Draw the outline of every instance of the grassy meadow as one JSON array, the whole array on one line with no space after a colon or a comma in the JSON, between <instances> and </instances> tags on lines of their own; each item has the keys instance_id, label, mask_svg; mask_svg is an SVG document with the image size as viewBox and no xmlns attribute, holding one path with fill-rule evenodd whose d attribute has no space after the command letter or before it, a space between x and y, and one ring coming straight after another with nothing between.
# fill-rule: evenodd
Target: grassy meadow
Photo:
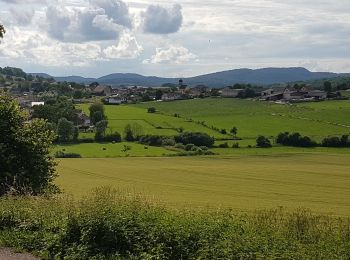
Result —
<instances>
[{"instance_id":1,"label":"grassy meadow","mask_svg":"<svg viewBox=\"0 0 350 260\"><path fill-rule=\"evenodd\" d=\"M350 100L305 103L286 105L248 100L216 98L209 98L170 102L150 102L133 105L105 106L105 110L109 123L109 128L107 132L117 131L122 134L126 125L136 123L142 128L142 134L148 134L170 136L177 135L180 128L189 132L204 132L218 139L216 145L226 142L231 146L237 142L241 149L212 149L217 154L223 155L240 154L257 154L266 153L266 151L262 152L258 149L245 149L249 146L254 146L257 135L263 135L269 137L273 144L277 134L284 131L297 132L306 135L319 142L326 136L338 136L350 133ZM79 153L84 157L115 157L124 156L120 148L123 144L112 145L88 144L57 147L58 150L65 149L69 152ZM295 152L350 153L350 149L334 149L318 148L310 149L283 147L276 147L268 153L286 153ZM132 144L131 156L157 156L170 155L176 153L163 148L154 148L144 149L142 145ZM234 126L238 128L238 135L242 140L219 141L222 139L230 139L233 135L223 134L211 128L230 130ZM147 113L148 107L157 107L157 113ZM93 137L94 133L81 133L81 137ZM85 104L80 106L87 114L89 105ZM107 150L101 152L101 148L107 146ZM181 115L175 118L174 114Z\"/></svg>"},{"instance_id":2,"label":"grassy meadow","mask_svg":"<svg viewBox=\"0 0 350 260\"><path fill-rule=\"evenodd\" d=\"M73 145L69 144L65 145L58 145L54 147L54 152L58 151L62 151L66 153L73 153L80 154L84 158L102 158L121 157L125 157L129 156L134 157L154 157L171 155L176 153L176 152L160 147L147 146L135 143L129 143L123 142L121 143L88 143ZM125 145L130 147L130 150L125 151L124 147Z\"/></svg>"},{"instance_id":3,"label":"grassy meadow","mask_svg":"<svg viewBox=\"0 0 350 260\"><path fill-rule=\"evenodd\" d=\"M154 102L153 104L147 103L134 105L134 107L146 109L148 107L153 106L157 108L159 112L168 115L176 113L185 118L190 118L195 121L205 121L207 125L228 130L235 126L238 128L238 136L244 139L255 139L258 135L275 136L281 131L298 132L304 135L308 135L316 140L321 140L324 136L347 134L350 132L350 100L338 101L332 101L286 105L248 100L212 98L210 99L200 99L170 102Z\"/></svg>"},{"instance_id":4,"label":"grassy meadow","mask_svg":"<svg viewBox=\"0 0 350 260\"><path fill-rule=\"evenodd\" d=\"M333 154L301 154L267 155L244 155L224 157L203 157L139 158L123 158L61 159L58 166L59 177L56 182L66 193L81 196L87 193L93 188L101 186L109 186L126 191L143 194L160 203L172 208L221 208L231 208L241 211L270 208L282 206L292 210L301 207L310 209L315 212L339 215L350 215L350 206L348 202L350 198L350 159L349 155Z\"/></svg>"}]
</instances>

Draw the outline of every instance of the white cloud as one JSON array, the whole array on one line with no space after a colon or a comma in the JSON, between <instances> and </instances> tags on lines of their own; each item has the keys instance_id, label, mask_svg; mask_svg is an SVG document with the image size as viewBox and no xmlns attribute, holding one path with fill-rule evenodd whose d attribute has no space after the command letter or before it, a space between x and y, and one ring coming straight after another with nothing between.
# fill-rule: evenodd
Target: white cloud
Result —
<instances>
[{"instance_id":1,"label":"white cloud","mask_svg":"<svg viewBox=\"0 0 350 260\"><path fill-rule=\"evenodd\" d=\"M127 6L124 2L117 0L90 0L91 5L84 7L73 7L54 5L49 6L46 11L47 31L52 38L62 41L69 42L81 42L94 41L117 40L121 31L125 28L131 28L131 20Z\"/></svg>"},{"instance_id":2,"label":"white cloud","mask_svg":"<svg viewBox=\"0 0 350 260\"><path fill-rule=\"evenodd\" d=\"M21 25L26 26L30 24L33 18L35 13L33 9L29 10L21 10L17 8L11 8L10 11L11 14L15 24L17 25Z\"/></svg>"},{"instance_id":3,"label":"white cloud","mask_svg":"<svg viewBox=\"0 0 350 260\"><path fill-rule=\"evenodd\" d=\"M144 13L142 13L143 20L143 28L144 32L148 33L161 34L168 34L178 32L182 24L183 19L182 12L182 8L180 4L176 4L171 8L167 8L157 5L150 5Z\"/></svg>"},{"instance_id":4,"label":"white cloud","mask_svg":"<svg viewBox=\"0 0 350 260\"><path fill-rule=\"evenodd\" d=\"M170 0L126 0L122 2L115 0L0 0L0 22L6 26L7 33L0 47L0 66L6 66L15 60L20 67L24 62L31 70L30 64L56 64L52 71L70 71L65 64L84 65L88 67L78 68L74 72L106 74L118 71L126 71L165 76L179 74L192 75L222 70L244 67L296 66L301 65L313 70L326 70L342 72L350 72L350 37L350 6L347 0L226 0L219 1L209 0L196 1L192 0L180 0L181 7ZM188 62L197 60L196 56L200 57L200 62ZM150 66L142 65L143 59L145 64L154 64ZM48 6L54 9L50 14ZM186 66L177 65L187 62ZM34 17L30 16L34 9ZM121 58L126 59L120 63Z\"/></svg>"},{"instance_id":5,"label":"white cloud","mask_svg":"<svg viewBox=\"0 0 350 260\"><path fill-rule=\"evenodd\" d=\"M134 59L138 57L139 57L143 50L143 47L139 45L135 37L135 36L128 32L124 32L120 39L119 44L110 46L103 50L104 56L108 59Z\"/></svg>"},{"instance_id":6,"label":"white cloud","mask_svg":"<svg viewBox=\"0 0 350 260\"><path fill-rule=\"evenodd\" d=\"M154 55L149 59L144 60L143 63L146 64L170 63L180 64L188 62L197 58L197 56L189 51L188 49L182 46L177 46L173 45L167 48L157 48L156 50L156 54Z\"/></svg>"},{"instance_id":7,"label":"white cloud","mask_svg":"<svg viewBox=\"0 0 350 260\"><path fill-rule=\"evenodd\" d=\"M45 66L52 66L56 67L65 66L87 66L96 61L102 59L101 48L98 44L87 43L83 44L69 43L63 43L51 39L44 34L30 31L21 31L18 27L14 27L6 36L6 37L0 46L0 56L3 59L11 59L15 60L18 59L22 61L22 63L28 63L39 64Z\"/></svg>"}]
</instances>

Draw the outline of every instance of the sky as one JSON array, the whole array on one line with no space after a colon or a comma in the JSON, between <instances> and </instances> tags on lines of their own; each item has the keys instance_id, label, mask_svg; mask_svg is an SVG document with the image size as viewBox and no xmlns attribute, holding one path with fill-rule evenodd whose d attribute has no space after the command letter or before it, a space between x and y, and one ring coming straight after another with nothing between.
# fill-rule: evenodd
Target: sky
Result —
<instances>
[{"instance_id":1,"label":"sky","mask_svg":"<svg viewBox=\"0 0 350 260\"><path fill-rule=\"evenodd\" d=\"M116 72L127 72L168 77L185 77L225 70L244 68L283 67L304 67L312 71L350 72L350 0L184 0L180 1L156 0L8 0L0 0L0 24L4 25L7 31L0 44L0 67L10 66L19 67L28 72L43 72L55 76L78 75L88 77L97 77Z\"/></svg>"}]
</instances>

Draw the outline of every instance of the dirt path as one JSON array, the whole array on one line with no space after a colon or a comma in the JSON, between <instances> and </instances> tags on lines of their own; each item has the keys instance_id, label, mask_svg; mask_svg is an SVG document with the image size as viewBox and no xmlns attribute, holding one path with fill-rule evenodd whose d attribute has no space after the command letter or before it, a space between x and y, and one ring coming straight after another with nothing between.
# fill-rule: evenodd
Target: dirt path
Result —
<instances>
[{"instance_id":1,"label":"dirt path","mask_svg":"<svg viewBox=\"0 0 350 260\"><path fill-rule=\"evenodd\" d=\"M11 249L7 248L0 248L0 259L3 260L39 260L39 258L33 256L28 253L17 253Z\"/></svg>"}]
</instances>

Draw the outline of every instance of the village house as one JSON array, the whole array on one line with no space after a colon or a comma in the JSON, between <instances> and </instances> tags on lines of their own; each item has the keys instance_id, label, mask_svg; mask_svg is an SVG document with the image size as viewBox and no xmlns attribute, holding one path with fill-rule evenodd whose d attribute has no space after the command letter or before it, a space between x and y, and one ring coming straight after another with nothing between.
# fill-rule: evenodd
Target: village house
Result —
<instances>
[{"instance_id":1,"label":"village house","mask_svg":"<svg viewBox=\"0 0 350 260\"><path fill-rule=\"evenodd\" d=\"M127 103L127 98L123 97L122 97L119 95L115 95L108 97L104 99L106 104L115 105L119 105L125 103Z\"/></svg>"},{"instance_id":2,"label":"village house","mask_svg":"<svg viewBox=\"0 0 350 260\"><path fill-rule=\"evenodd\" d=\"M210 88L206 86L202 85L199 85L194 87L188 88L187 87L185 94L189 95L191 98L202 97L200 96L205 96L210 92Z\"/></svg>"},{"instance_id":3,"label":"village house","mask_svg":"<svg viewBox=\"0 0 350 260\"><path fill-rule=\"evenodd\" d=\"M93 93L94 95L99 96L110 96L112 93L112 88L109 86L98 86L94 88Z\"/></svg>"},{"instance_id":4,"label":"village house","mask_svg":"<svg viewBox=\"0 0 350 260\"><path fill-rule=\"evenodd\" d=\"M314 98L316 100L323 100L327 98L327 93L325 91L317 90L312 90L307 93L307 97L312 98Z\"/></svg>"},{"instance_id":5,"label":"village house","mask_svg":"<svg viewBox=\"0 0 350 260\"><path fill-rule=\"evenodd\" d=\"M222 97L233 98L237 97L242 90L243 92L243 89L232 89L231 87L227 87L221 90L221 95Z\"/></svg>"},{"instance_id":6,"label":"village house","mask_svg":"<svg viewBox=\"0 0 350 260\"><path fill-rule=\"evenodd\" d=\"M43 105L45 105L45 102L41 101L34 101L32 102L31 103L31 107Z\"/></svg>"},{"instance_id":7,"label":"village house","mask_svg":"<svg viewBox=\"0 0 350 260\"><path fill-rule=\"evenodd\" d=\"M161 100L164 101L170 101L179 100L183 99L182 95L178 93L166 93L162 95Z\"/></svg>"}]
</instances>

